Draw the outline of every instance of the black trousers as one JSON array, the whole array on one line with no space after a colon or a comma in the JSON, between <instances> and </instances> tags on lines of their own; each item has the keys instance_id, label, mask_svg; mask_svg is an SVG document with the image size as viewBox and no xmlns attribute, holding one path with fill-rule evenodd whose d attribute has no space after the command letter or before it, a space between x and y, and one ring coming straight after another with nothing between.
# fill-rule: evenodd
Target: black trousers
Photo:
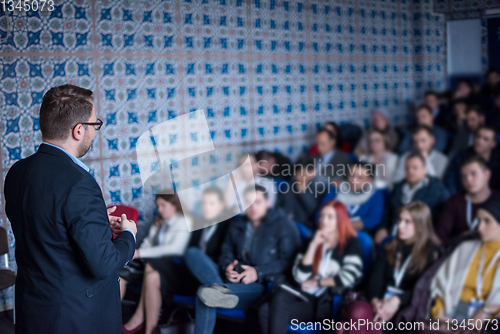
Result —
<instances>
[{"instance_id":1,"label":"black trousers","mask_svg":"<svg viewBox=\"0 0 500 334\"><path fill-rule=\"evenodd\" d=\"M319 317L320 313L328 313L328 317L331 317L331 299L327 296L317 297L303 293L308 298L308 302L302 300L279 287L267 303L262 304L258 311L260 325L263 334L286 334L288 327L293 319L296 319L300 322L305 322L314 321ZM324 306L330 305L329 310L324 310ZM326 299L330 300L329 304Z\"/></svg>"}]
</instances>

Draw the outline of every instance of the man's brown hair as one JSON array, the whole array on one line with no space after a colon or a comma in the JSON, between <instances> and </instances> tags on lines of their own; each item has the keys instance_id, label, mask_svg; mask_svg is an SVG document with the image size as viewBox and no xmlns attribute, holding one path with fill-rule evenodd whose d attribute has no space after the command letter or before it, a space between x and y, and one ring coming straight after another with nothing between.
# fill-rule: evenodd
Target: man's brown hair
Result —
<instances>
[{"instance_id":1,"label":"man's brown hair","mask_svg":"<svg viewBox=\"0 0 500 334\"><path fill-rule=\"evenodd\" d=\"M45 93L40 110L40 116L39 121L40 129L44 138L55 140L65 140L68 136L72 128L77 124L87 122L91 116L93 103L93 91L69 84L60 86L54 87Z\"/></svg>"}]
</instances>

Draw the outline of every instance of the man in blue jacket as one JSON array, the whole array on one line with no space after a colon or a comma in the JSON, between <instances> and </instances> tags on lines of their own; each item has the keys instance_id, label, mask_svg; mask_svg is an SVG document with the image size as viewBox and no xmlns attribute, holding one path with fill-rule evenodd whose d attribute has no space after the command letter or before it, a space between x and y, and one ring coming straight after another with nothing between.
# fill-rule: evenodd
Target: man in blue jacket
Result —
<instances>
[{"instance_id":1,"label":"man in blue jacket","mask_svg":"<svg viewBox=\"0 0 500 334\"><path fill-rule=\"evenodd\" d=\"M259 185L255 185L255 201L247 209L244 215L231 222L224 241L218 265L198 249L190 248L185 255L185 261L190 270L198 279L202 285L198 290L196 305L196 314L195 333L199 334L212 333L216 322L216 307L245 309L255 303L266 291L266 276L276 274L284 274L291 268L293 260L300 245L300 235L295 225L288 220L284 212L280 209L271 209L265 188ZM254 191L252 187L245 191L245 199L248 203L252 203Z\"/></svg>"},{"instance_id":2,"label":"man in blue jacket","mask_svg":"<svg viewBox=\"0 0 500 334\"><path fill-rule=\"evenodd\" d=\"M118 270L131 260L134 254L136 227L134 222L127 220L125 214L120 218L109 216L100 187L89 172L89 168L78 159L88 152L96 133L103 123L96 118L91 91L71 85L63 85L49 90L44 96L40 111L39 121L43 142L35 154L14 164L9 170L5 182L6 213L11 223L16 240L16 258L18 269L16 284L16 333L57 334L86 334L90 333L117 334L121 332L121 309L118 276ZM112 231L120 234L112 241Z\"/></svg>"}]
</instances>

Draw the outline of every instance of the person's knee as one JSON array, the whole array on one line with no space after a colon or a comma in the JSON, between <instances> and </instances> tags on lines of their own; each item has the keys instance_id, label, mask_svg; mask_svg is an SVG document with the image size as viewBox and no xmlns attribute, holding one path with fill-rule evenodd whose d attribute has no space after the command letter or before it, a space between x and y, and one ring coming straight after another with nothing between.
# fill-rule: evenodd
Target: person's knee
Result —
<instances>
[{"instance_id":1,"label":"person's knee","mask_svg":"<svg viewBox=\"0 0 500 334\"><path fill-rule=\"evenodd\" d=\"M200 253L200 249L199 249L195 247L191 247L187 249L184 256L186 262L188 263L199 258Z\"/></svg>"},{"instance_id":2,"label":"person's knee","mask_svg":"<svg viewBox=\"0 0 500 334\"><path fill-rule=\"evenodd\" d=\"M145 278L147 286L156 286L160 284L160 276L158 272L154 270L153 270L149 272Z\"/></svg>"},{"instance_id":3,"label":"person's knee","mask_svg":"<svg viewBox=\"0 0 500 334\"><path fill-rule=\"evenodd\" d=\"M146 263L145 266L144 270L144 274L147 275L150 273L155 271L155 269L148 263Z\"/></svg>"}]
</instances>

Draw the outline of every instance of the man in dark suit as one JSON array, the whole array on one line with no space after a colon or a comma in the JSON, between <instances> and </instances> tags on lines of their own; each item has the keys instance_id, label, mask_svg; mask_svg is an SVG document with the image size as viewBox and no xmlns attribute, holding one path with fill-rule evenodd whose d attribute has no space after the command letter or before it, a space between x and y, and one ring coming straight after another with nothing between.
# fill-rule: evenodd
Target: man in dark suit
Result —
<instances>
[{"instance_id":1,"label":"man in dark suit","mask_svg":"<svg viewBox=\"0 0 500 334\"><path fill-rule=\"evenodd\" d=\"M483 113L481 111L477 106L473 106L468 108L466 112L466 126L455 135L449 154L450 158L454 157L457 153L468 148L472 146L474 142L474 134L484 123L485 118Z\"/></svg>"},{"instance_id":2,"label":"man in dark suit","mask_svg":"<svg viewBox=\"0 0 500 334\"><path fill-rule=\"evenodd\" d=\"M329 178L329 182L337 180L346 180L348 172L347 167L352 161L348 155L337 148L337 136L327 129L324 128L319 130L316 136L316 141L319 154L314 157L317 171L319 176L323 176Z\"/></svg>"},{"instance_id":3,"label":"man in dark suit","mask_svg":"<svg viewBox=\"0 0 500 334\"><path fill-rule=\"evenodd\" d=\"M14 164L8 172L5 182L6 213L11 223L16 240L16 258L18 269L16 284L16 333L73 333L104 333L121 333L121 309L118 276L118 270L131 260L134 254L136 227L134 222L127 219L123 214L121 218L109 216L100 187L88 171L88 167L76 158L84 156L90 148L96 132L103 123L96 118L91 91L70 84L50 89L44 96L40 111L39 121L43 142L35 154ZM120 234L112 241L112 232Z\"/></svg>"}]
</instances>

